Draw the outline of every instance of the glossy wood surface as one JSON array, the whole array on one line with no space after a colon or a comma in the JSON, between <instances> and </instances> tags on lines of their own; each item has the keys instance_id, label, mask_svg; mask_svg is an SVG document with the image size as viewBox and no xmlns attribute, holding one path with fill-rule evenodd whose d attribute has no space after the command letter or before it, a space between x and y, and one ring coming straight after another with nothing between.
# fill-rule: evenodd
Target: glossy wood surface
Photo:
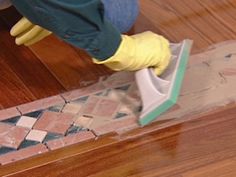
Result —
<instances>
[{"instance_id":1,"label":"glossy wood surface","mask_svg":"<svg viewBox=\"0 0 236 177\"><path fill-rule=\"evenodd\" d=\"M16 174L12 176L89 176L126 176L189 177L236 177L236 106L232 105L222 110L182 123L161 130L157 129L157 124L140 129L120 137L114 136L103 137L94 142L89 142L82 145L77 145L59 150L11 165L0 167L0 175ZM164 35L174 43L185 38L194 39L194 53L204 50L211 45L223 41L236 39L236 0L140 0L141 13L135 26L130 33L134 33L147 30L151 30ZM71 66L85 67L91 64L81 62L83 57L76 59L75 53L81 53L70 47L74 52L72 61L67 61L67 57L60 57L60 62L56 62L57 55L53 52L54 60L49 62L45 59L51 55L38 52L44 50L45 40L30 49L23 47L16 47L6 31L8 27L6 22L1 22L0 53L0 81L1 107L7 107L54 94L81 86L73 76L78 76L77 69ZM105 74L110 73L91 65L91 80L96 79L96 73ZM31 71L31 65L26 63L37 63L33 70L40 70L38 74ZM59 44L53 37L46 40ZM68 77L60 73L69 73ZM37 77L37 82L32 80ZM65 49L70 50L68 45Z\"/></svg>"},{"instance_id":2,"label":"glossy wood surface","mask_svg":"<svg viewBox=\"0 0 236 177\"><path fill-rule=\"evenodd\" d=\"M13 164L0 168L0 175L12 174L12 176L37 177L66 176L70 177L85 176L89 176L114 177L135 176L176 177L219 177L223 176L232 177L236 174L235 168L236 164L236 133L235 129L236 123L236 105L229 106L223 110L189 121L159 130L157 130L157 125L150 125L138 131L132 136L132 132L120 137L112 135L100 138L96 141L73 146L51 152L46 155L35 157L31 159ZM150 128L152 131L143 132ZM25 169L29 170L20 171Z\"/></svg>"}]
</instances>

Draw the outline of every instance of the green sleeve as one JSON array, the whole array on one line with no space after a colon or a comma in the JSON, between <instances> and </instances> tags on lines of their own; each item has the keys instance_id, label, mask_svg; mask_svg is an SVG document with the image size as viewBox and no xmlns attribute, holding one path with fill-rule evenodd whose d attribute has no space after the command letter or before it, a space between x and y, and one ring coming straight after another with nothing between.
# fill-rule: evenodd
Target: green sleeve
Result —
<instances>
[{"instance_id":1,"label":"green sleeve","mask_svg":"<svg viewBox=\"0 0 236 177\"><path fill-rule=\"evenodd\" d=\"M114 28L111 23L104 18L104 6L100 0L12 0L13 5L17 8L19 12L35 24L39 25L51 31L60 38L74 46L78 47L85 50L93 57L99 60L104 60L112 56L116 51L120 44L121 40L121 36L117 29Z\"/></svg>"}]
</instances>

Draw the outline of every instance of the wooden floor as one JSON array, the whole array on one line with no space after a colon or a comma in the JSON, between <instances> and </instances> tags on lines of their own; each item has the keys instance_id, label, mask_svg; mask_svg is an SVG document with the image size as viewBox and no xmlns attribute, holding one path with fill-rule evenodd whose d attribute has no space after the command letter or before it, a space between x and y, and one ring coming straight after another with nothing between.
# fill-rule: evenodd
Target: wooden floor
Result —
<instances>
[{"instance_id":1,"label":"wooden floor","mask_svg":"<svg viewBox=\"0 0 236 177\"><path fill-rule=\"evenodd\" d=\"M42 156L26 161L12 165L0 170L0 174L8 174L28 168L32 168L15 176L63 176L86 176L90 175L99 176L135 176L198 177L232 177L236 176L236 105L231 105L223 110L183 123L161 130L156 129L157 125L152 125L125 136L120 139L115 139L110 136L105 137L94 143L87 143L83 145L70 147L63 150L53 152L46 157ZM30 48L20 47L15 46L13 39L8 35L8 30L14 20L9 11L3 11L1 16L0 29L0 108L6 108L80 87L95 81L101 76L112 72L100 66L93 65L86 54L60 41L52 36ZM151 30L164 35L173 42L178 42L186 37L194 40L193 53L201 52L210 46L219 42L236 39L236 0L150 0L140 0L141 12L136 24L130 33L135 33L147 30Z\"/></svg>"}]
</instances>

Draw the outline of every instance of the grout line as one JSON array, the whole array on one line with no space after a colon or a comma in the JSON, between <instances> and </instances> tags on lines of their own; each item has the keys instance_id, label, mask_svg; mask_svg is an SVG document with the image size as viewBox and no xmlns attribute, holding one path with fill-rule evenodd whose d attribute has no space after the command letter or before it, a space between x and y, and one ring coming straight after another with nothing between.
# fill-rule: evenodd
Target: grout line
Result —
<instances>
[{"instance_id":1,"label":"grout line","mask_svg":"<svg viewBox=\"0 0 236 177\"><path fill-rule=\"evenodd\" d=\"M68 101L64 98L62 94L57 95L59 96L65 101L65 105L66 104L70 102Z\"/></svg>"},{"instance_id":2,"label":"grout line","mask_svg":"<svg viewBox=\"0 0 236 177\"><path fill-rule=\"evenodd\" d=\"M19 108L17 107L15 107L18 112L19 112L21 116L23 115Z\"/></svg>"}]
</instances>

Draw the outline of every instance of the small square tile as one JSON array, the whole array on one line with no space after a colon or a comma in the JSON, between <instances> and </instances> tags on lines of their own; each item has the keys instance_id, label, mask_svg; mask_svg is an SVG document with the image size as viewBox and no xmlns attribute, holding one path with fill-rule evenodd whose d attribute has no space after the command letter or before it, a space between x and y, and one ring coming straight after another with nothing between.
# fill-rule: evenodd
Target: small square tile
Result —
<instances>
[{"instance_id":1,"label":"small square tile","mask_svg":"<svg viewBox=\"0 0 236 177\"><path fill-rule=\"evenodd\" d=\"M91 96L88 100L87 102L83 107L81 111L81 114L87 116L91 115L95 117L98 117L111 118L114 116L119 107L119 102L114 100L101 97L93 96Z\"/></svg>"},{"instance_id":2,"label":"small square tile","mask_svg":"<svg viewBox=\"0 0 236 177\"><path fill-rule=\"evenodd\" d=\"M126 92L120 90L116 90L112 89L109 93L108 91L107 97L108 97L113 100L120 101L126 96Z\"/></svg>"},{"instance_id":3,"label":"small square tile","mask_svg":"<svg viewBox=\"0 0 236 177\"><path fill-rule=\"evenodd\" d=\"M82 106L82 104L81 104L70 103L66 104L62 111L64 113L68 113L75 114L79 113L80 110Z\"/></svg>"},{"instance_id":4,"label":"small square tile","mask_svg":"<svg viewBox=\"0 0 236 177\"><path fill-rule=\"evenodd\" d=\"M41 117L36 123L33 128L39 130L47 131L48 132L62 134L64 135L69 128L73 123L73 118L74 118L72 114L65 113L49 112L47 111L43 113Z\"/></svg>"},{"instance_id":5,"label":"small square tile","mask_svg":"<svg viewBox=\"0 0 236 177\"><path fill-rule=\"evenodd\" d=\"M17 149L21 143L22 142L29 131L28 129L21 127L13 126L8 124L0 123L0 146L3 146L12 148Z\"/></svg>"},{"instance_id":6,"label":"small square tile","mask_svg":"<svg viewBox=\"0 0 236 177\"><path fill-rule=\"evenodd\" d=\"M36 130L34 129L33 131L32 129L26 137L26 140L37 141L38 142L42 142L46 136L47 134L47 132L46 131Z\"/></svg>"},{"instance_id":7,"label":"small square tile","mask_svg":"<svg viewBox=\"0 0 236 177\"><path fill-rule=\"evenodd\" d=\"M88 118L83 116L79 116L76 120L75 118L74 125L81 127L88 128L89 128L93 121L93 119L92 118Z\"/></svg>"},{"instance_id":8,"label":"small square tile","mask_svg":"<svg viewBox=\"0 0 236 177\"><path fill-rule=\"evenodd\" d=\"M100 101L100 97L94 96L92 96L87 100L86 105L85 103L82 110L82 114L87 115L91 115L93 112L96 106L99 102Z\"/></svg>"},{"instance_id":9,"label":"small square tile","mask_svg":"<svg viewBox=\"0 0 236 177\"><path fill-rule=\"evenodd\" d=\"M112 118L118 109L119 107L120 102L109 99L101 99L99 103L96 106L93 112L93 115L100 116L98 117L103 117Z\"/></svg>"},{"instance_id":10,"label":"small square tile","mask_svg":"<svg viewBox=\"0 0 236 177\"><path fill-rule=\"evenodd\" d=\"M31 129L37 120L37 119L31 117L23 116L19 119L19 120L16 125L19 126Z\"/></svg>"}]
</instances>

